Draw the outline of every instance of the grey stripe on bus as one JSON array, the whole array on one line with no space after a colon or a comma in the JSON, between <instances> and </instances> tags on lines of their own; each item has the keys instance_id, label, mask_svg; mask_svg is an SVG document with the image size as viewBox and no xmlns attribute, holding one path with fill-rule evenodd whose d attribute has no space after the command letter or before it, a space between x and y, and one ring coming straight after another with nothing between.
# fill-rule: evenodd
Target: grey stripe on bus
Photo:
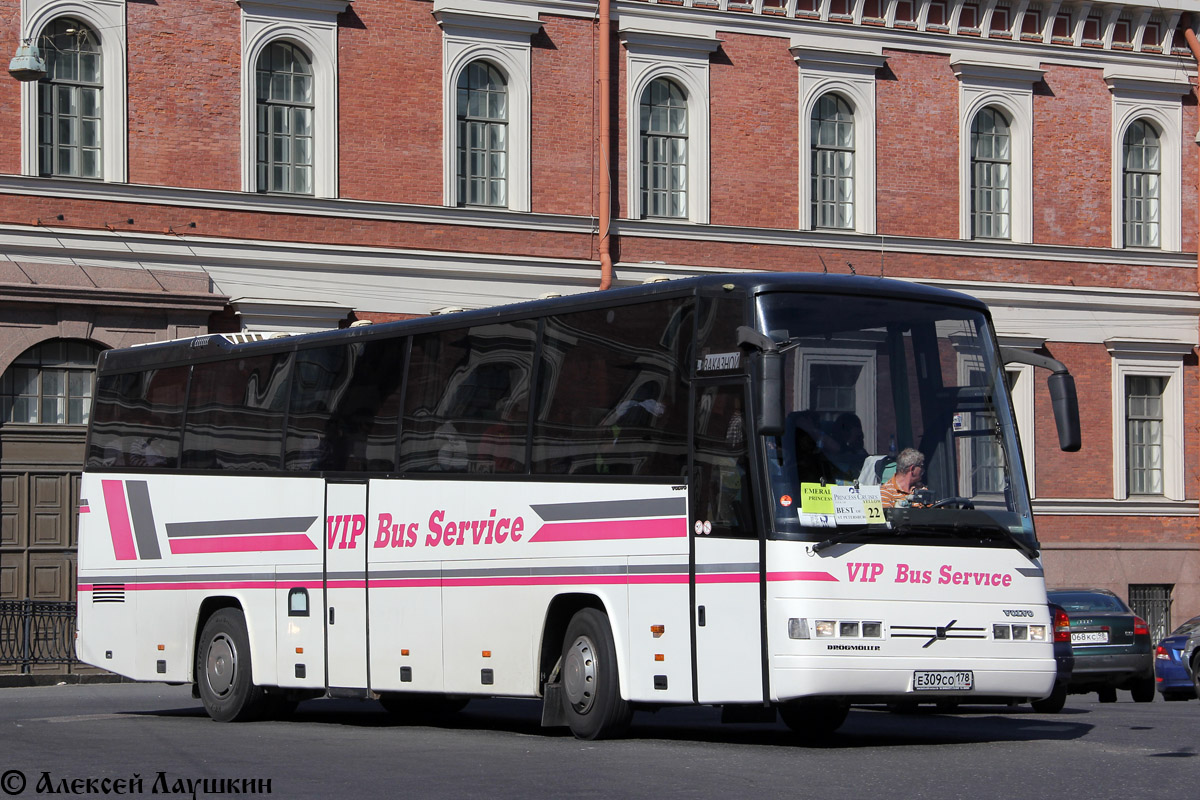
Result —
<instances>
[{"instance_id":1,"label":"grey stripe on bus","mask_svg":"<svg viewBox=\"0 0 1200 800\"><path fill-rule=\"evenodd\" d=\"M137 547L138 555L142 560L155 560L162 559L149 494L147 481L126 481L126 486Z\"/></svg>"},{"instance_id":2,"label":"grey stripe on bus","mask_svg":"<svg viewBox=\"0 0 1200 800\"><path fill-rule=\"evenodd\" d=\"M169 538L212 536L287 533L305 533L318 518L314 516L304 517L245 519L237 520L223 520L183 523L167 523L165 527Z\"/></svg>"},{"instance_id":3,"label":"grey stripe on bus","mask_svg":"<svg viewBox=\"0 0 1200 800\"><path fill-rule=\"evenodd\" d=\"M183 575L177 574L104 575L96 576L80 575L77 579L79 583L102 584L174 583L201 581L229 581L233 580L256 581L272 581L278 579L274 573L204 573ZM321 576L318 572L301 578L319 580Z\"/></svg>"},{"instance_id":4,"label":"grey stripe on bus","mask_svg":"<svg viewBox=\"0 0 1200 800\"><path fill-rule=\"evenodd\" d=\"M696 573L721 573L752 572L757 573L760 565L756 562L748 562L746 563L702 564L696 564Z\"/></svg>"},{"instance_id":5,"label":"grey stripe on bus","mask_svg":"<svg viewBox=\"0 0 1200 800\"><path fill-rule=\"evenodd\" d=\"M671 498L640 499L533 505L532 509L545 522L601 519L614 519L677 516L685 516L687 512L687 497Z\"/></svg>"},{"instance_id":6,"label":"grey stripe on bus","mask_svg":"<svg viewBox=\"0 0 1200 800\"><path fill-rule=\"evenodd\" d=\"M452 569L386 570L371 571L368 577L373 580L394 579L494 577L521 576L656 574L687 574L687 563L658 565L634 565L538 567ZM200 581L272 581L279 583L322 580L322 573L245 573L184 575L80 576L79 581L95 584L110 584L163 583ZM363 579L364 573L360 571L329 572L325 577L329 580Z\"/></svg>"},{"instance_id":7,"label":"grey stripe on bus","mask_svg":"<svg viewBox=\"0 0 1200 800\"><path fill-rule=\"evenodd\" d=\"M1034 578L1044 577L1044 570L1039 568L1029 568L1019 567L1015 569L1023 576Z\"/></svg>"}]
</instances>

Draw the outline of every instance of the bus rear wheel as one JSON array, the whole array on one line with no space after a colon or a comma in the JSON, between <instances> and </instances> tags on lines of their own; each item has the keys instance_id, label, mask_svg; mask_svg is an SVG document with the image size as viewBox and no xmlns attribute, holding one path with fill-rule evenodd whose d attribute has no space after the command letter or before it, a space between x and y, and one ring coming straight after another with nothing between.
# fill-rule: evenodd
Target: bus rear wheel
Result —
<instances>
[{"instance_id":1,"label":"bus rear wheel","mask_svg":"<svg viewBox=\"0 0 1200 800\"><path fill-rule=\"evenodd\" d=\"M218 611L209 618L202 631L196 653L195 674L201 699L209 716L218 722L247 721L259 718L265 708L266 698L263 688L253 685L250 650L244 615L240 609L226 608Z\"/></svg>"},{"instance_id":2,"label":"bus rear wheel","mask_svg":"<svg viewBox=\"0 0 1200 800\"><path fill-rule=\"evenodd\" d=\"M578 739L592 740L619 736L627 729L632 717L632 708L621 696L613 636L606 615L594 609L585 608L575 614L568 625L564 639L561 666L562 693L564 712L571 731Z\"/></svg>"}]
</instances>

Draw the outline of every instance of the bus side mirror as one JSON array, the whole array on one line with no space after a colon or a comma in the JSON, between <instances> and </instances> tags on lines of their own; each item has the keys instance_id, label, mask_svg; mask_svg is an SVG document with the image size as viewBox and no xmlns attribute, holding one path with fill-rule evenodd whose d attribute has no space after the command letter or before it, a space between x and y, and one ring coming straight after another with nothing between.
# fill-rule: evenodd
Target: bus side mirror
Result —
<instances>
[{"instance_id":1,"label":"bus side mirror","mask_svg":"<svg viewBox=\"0 0 1200 800\"><path fill-rule=\"evenodd\" d=\"M776 341L748 326L739 326L737 330L739 347L758 350L761 361L761 377L756 398L758 418L757 433L764 436L780 436L784 433L782 380L783 364L783 356Z\"/></svg>"},{"instance_id":2,"label":"bus side mirror","mask_svg":"<svg viewBox=\"0 0 1200 800\"><path fill-rule=\"evenodd\" d=\"M765 436L780 436L784 433L782 380L783 356L780 352L762 352L762 379L760 385L758 434Z\"/></svg>"},{"instance_id":3,"label":"bus side mirror","mask_svg":"<svg viewBox=\"0 0 1200 800\"><path fill-rule=\"evenodd\" d=\"M1063 363L1053 358L1010 347L1001 347L1000 352L1003 363L1021 363L1050 370L1052 373L1047 380L1060 443L1060 449L1067 452L1077 452L1081 446L1080 421L1075 383L1073 378Z\"/></svg>"},{"instance_id":4,"label":"bus side mirror","mask_svg":"<svg viewBox=\"0 0 1200 800\"><path fill-rule=\"evenodd\" d=\"M1073 377L1068 373L1054 373L1047 380L1060 443L1060 449L1067 452L1077 452L1081 446L1080 421L1075 383Z\"/></svg>"}]
</instances>

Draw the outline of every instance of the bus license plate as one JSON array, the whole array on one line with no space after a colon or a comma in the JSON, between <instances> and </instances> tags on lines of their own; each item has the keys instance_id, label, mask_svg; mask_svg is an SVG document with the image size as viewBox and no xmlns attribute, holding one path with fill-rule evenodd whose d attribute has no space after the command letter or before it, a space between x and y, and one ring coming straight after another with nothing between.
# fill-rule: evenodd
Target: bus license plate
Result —
<instances>
[{"instance_id":1,"label":"bus license plate","mask_svg":"<svg viewBox=\"0 0 1200 800\"><path fill-rule=\"evenodd\" d=\"M964 691L973 689L973 671L914 671L913 691Z\"/></svg>"}]
</instances>

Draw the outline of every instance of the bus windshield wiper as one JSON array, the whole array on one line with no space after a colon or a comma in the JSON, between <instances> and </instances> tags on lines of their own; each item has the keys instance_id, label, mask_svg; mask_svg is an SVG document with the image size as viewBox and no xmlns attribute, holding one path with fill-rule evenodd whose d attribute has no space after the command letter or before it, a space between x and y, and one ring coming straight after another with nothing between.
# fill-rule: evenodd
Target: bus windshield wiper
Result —
<instances>
[{"instance_id":1,"label":"bus windshield wiper","mask_svg":"<svg viewBox=\"0 0 1200 800\"><path fill-rule=\"evenodd\" d=\"M871 538L871 535L877 535L881 537L888 537L901 535L901 531L897 529L885 528L879 525L862 526L836 534L812 546L812 552L818 553L835 545L849 541L853 541Z\"/></svg>"},{"instance_id":2,"label":"bus windshield wiper","mask_svg":"<svg viewBox=\"0 0 1200 800\"><path fill-rule=\"evenodd\" d=\"M945 512L952 517L944 520L922 513L920 519L915 522L907 512L892 522L898 532L907 533L921 532L946 534L962 538L998 539L1007 542L1031 559L1036 559L1040 553L1038 549L1015 535L1009 528L997 522L984 512ZM962 518L964 514L970 515L967 520ZM934 512L939 515L944 512Z\"/></svg>"}]
</instances>

